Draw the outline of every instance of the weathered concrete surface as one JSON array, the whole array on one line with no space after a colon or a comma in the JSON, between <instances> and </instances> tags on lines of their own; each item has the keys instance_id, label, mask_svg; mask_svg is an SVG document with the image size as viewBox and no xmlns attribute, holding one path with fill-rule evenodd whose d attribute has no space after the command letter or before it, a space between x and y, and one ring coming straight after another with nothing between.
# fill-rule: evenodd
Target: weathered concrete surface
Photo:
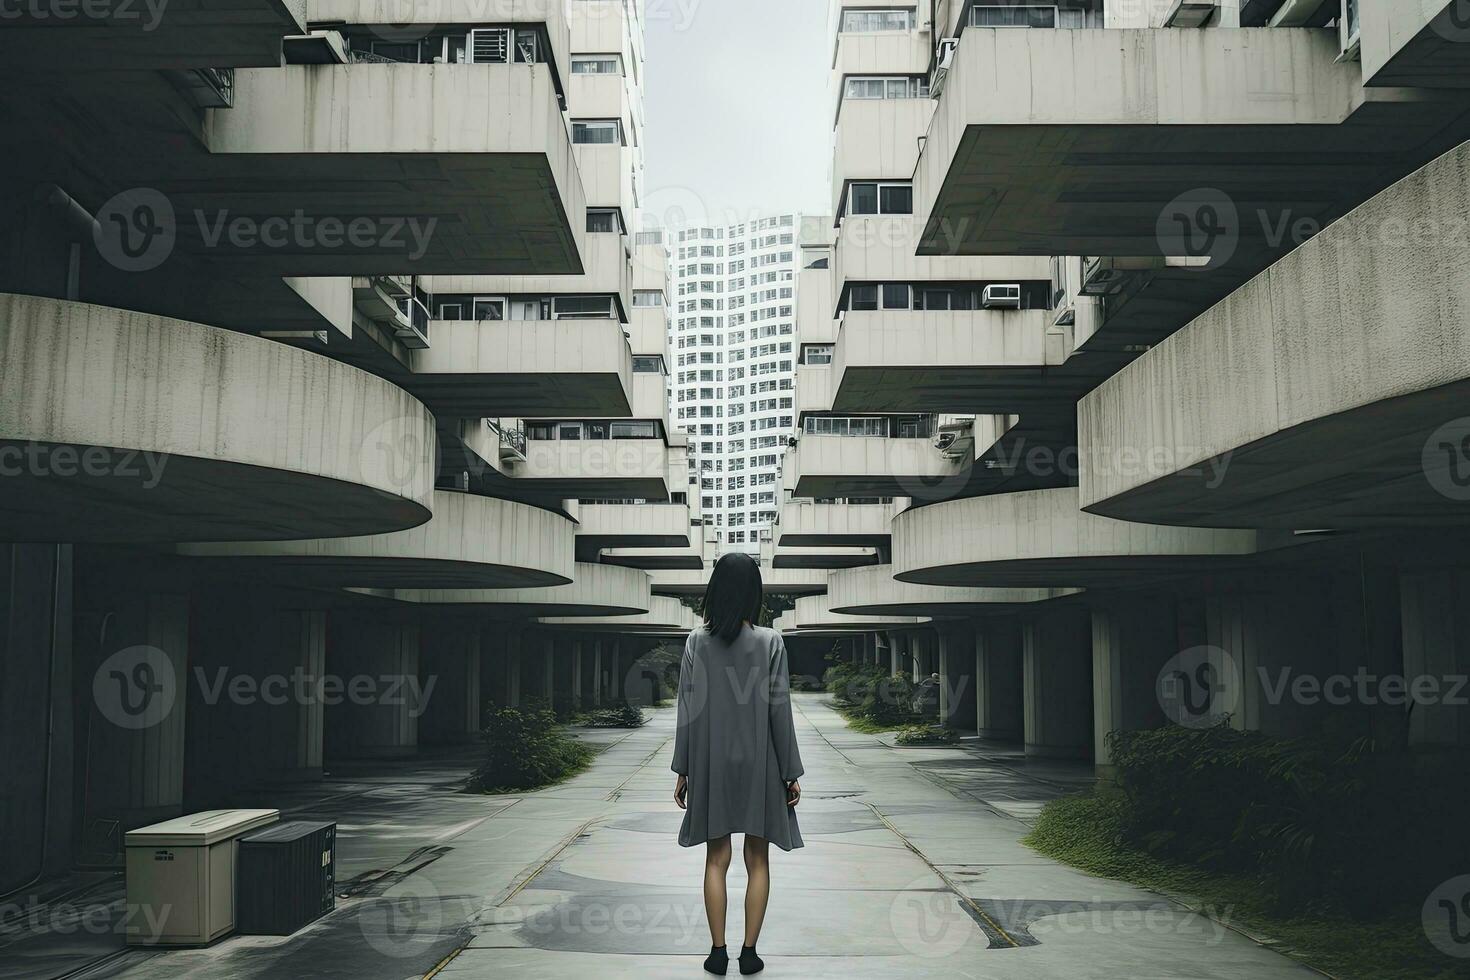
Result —
<instances>
[{"instance_id":1,"label":"weathered concrete surface","mask_svg":"<svg viewBox=\"0 0 1470 980\"><path fill-rule=\"evenodd\" d=\"M670 800L673 711L665 707L633 732L588 733L604 748L589 772L545 791L501 797L452 794L455 769L444 761L336 784L336 798L314 793L291 814L342 818L339 854L343 898L334 914L290 938L229 938L207 950L133 954L114 970L117 977L175 980L200 974L232 980L339 973L363 980L399 980L441 967L439 978L695 977L708 945L699 894L703 849L676 847L679 812ZM1026 758L1014 747L981 742L959 748L896 749L883 738L851 732L820 696L797 695L797 728L806 769L801 815L806 848L772 855L773 894L760 945L772 976L891 978L975 976L1011 980L1066 976L1100 980L1129 976L1207 976L1224 980L1285 980L1312 976L1311 972L1165 897L1061 867L1018 842L1043 802L1088 782L1091 767ZM744 874L738 855L731 870L728 935L740 941ZM270 799L290 810L291 795L273 794Z\"/></svg>"},{"instance_id":2,"label":"weathered concrete surface","mask_svg":"<svg viewBox=\"0 0 1470 980\"><path fill-rule=\"evenodd\" d=\"M1257 553L1257 535L1251 531L1167 527L1102 518L1080 511L1076 487L1015 492L954 500L906 511L894 519L893 571L898 580L934 585L1051 586L1084 587L1135 580L1140 573L1171 573L1182 570L1229 566Z\"/></svg>"},{"instance_id":3,"label":"weathered concrete surface","mask_svg":"<svg viewBox=\"0 0 1470 980\"><path fill-rule=\"evenodd\" d=\"M1463 521L1470 517L1462 487L1465 393L1470 387L1470 330L1462 310L1470 303L1470 234L1463 217L1470 208L1470 144L1462 145L1381 193L1291 253L1084 398L1079 405L1081 506L1117 518L1214 527L1325 527Z\"/></svg>"},{"instance_id":4,"label":"weathered concrete surface","mask_svg":"<svg viewBox=\"0 0 1470 980\"><path fill-rule=\"evenodd\" d=\"M0 442L6 474L0 481L0 526L12 540L139 541L271 540L387 532L420 525L430 517L435 451L434 421L422 404L386 381L330 359L255 337L174 319L43 297L0 294Z\"/></svg>"},{"instance_id":5,"label":"weathered concrete surface","mask_svg":"<svg viewBox=\"0 0 1470 980\"><path fill-rule=\"evenodd\" d=\"M935 617L975 617L1019 612L1050 600L1076 594L1077 590L1062 588L974 588L925 585L899 581L894 578L891 563L831 572L829 579L829 606L832 612L853 615L889 615Z\"/></svg>"},{"instance_id":6,"label":"weathered concrete surface","mask_svg":"<svg viewBox=\"0 0 1470 980\"><path fill-rule=\"evenodd\" d=\"M637 569L579 561L575 566L571 583L539 588L481 589L399 589L392 592L391 597L401 602L489 618L612 616L644 614L652 608L648 573Z\"/></svg>"}]
</instances>

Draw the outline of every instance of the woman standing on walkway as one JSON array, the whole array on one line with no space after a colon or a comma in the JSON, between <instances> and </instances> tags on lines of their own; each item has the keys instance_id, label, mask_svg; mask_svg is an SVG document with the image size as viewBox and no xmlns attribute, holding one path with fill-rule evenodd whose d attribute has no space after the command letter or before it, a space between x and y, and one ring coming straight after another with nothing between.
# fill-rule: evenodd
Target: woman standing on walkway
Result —
<instances>
[{"instance_id":1,"label":"woman standing on walkway","mask_svg":"<svg viewBox=\"0 0 1470 980\"><path fill-rule=\"evenodd\" d=\"M717 561L705 594L704 626L690 633L681 663L673 770L678 774L673 799L685 813L679 837L681 846L707 845L703 895L713 946L704 968L717 975L725 975L729 960L725 944L726 876L731 859L731 833L743 833L748 883L745 905L745 936L739 964L741 974L755 974L765 966L755 951L769 896L769 842L786 851L803 846L795 812L803 770L797 746L790 700L787 655L780 633L757 625L764 596L759 568L751 556L734 551Z\"/></svg>"}]
</instances>

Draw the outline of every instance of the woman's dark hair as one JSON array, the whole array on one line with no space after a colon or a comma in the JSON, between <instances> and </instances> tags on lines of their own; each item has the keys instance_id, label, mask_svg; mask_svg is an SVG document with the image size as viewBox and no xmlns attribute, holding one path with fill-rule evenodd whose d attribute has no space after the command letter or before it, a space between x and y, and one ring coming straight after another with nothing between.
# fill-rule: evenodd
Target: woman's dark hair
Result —
<instances>
[{"instance_id":1,"label":"woman's dark hair","mask_svg":"<svg viewBox=\"0 0 1470 980\"><path fill-rule=\"evenodd\" d=\"M715 564L705 595L703 615L707 631L729 644L738 637L745 622L758 623L763 602L763 587L759 566L751 556L742 552L730 552L721 557Z\"/></svg>"}]
</instances>

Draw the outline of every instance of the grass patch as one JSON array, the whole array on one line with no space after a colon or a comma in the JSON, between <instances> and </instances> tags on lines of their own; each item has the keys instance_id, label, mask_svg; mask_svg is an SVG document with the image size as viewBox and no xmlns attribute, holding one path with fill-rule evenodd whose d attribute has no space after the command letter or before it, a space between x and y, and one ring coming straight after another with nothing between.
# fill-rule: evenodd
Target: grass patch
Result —
<instances>
[{"instance_id":1,"label":"grass patch","mask_svg":"<svg viewBox=\"0 0 1470 980\"><path fill-rule=\"evenodd\" d=\"M882 721L876 721L864 715L861 711L854 707L834 703L833 708L846 719L850 728L855 731L866 734L880 734L898 730L906 727L908 723L904 720Z\"/></svg>"},{"instance_id":2,"label":"grass patch","mask_svg":"<svg viewBox=\"0 0 1470 980\"><path fill-rule=\"evenodd\" d=\"M899 729L895 742L899 745L910 746L948 746L958 744L959 736L957 731L934 725L911 725Z\"/></svg>"},{"instance_id":3,"label":"grass patch","mask_svg":"<svg viewBox=\"0 0 1470 980\"><path fill-rule=\"evenodd\" d=\"M1054 800L1043 809L1031 834L1022 841L1042 854L1086 872L1187 899L1189 904L1213 907L1234 927L1275 941L1283 952L1342 980L1448 980L1470 976L1470 962L1450 958L1430 945L1422 930L1419 907L1398 906L1368 920L1357 919L1330 902L1320 900L1296 909L1281 908L1256 876L1208 871L1186 864L1165 860L1128 845L1123 836L1128 799L1114 787L1100 786L1095 792Z\"/></svg>"},{"instance_id":4,"label":"grass patch","mask_svg":"<svg viewBox=\"0 0 1470 980\"><path fill-rule=\"evenodd\" d=\"M622 702L617 704L596 708L573 716L572 723L579 726L595 728L623 728L632 729L642 727L645 723L644 715L639 707L628 702Z\"/></svg>"}]
</instances>

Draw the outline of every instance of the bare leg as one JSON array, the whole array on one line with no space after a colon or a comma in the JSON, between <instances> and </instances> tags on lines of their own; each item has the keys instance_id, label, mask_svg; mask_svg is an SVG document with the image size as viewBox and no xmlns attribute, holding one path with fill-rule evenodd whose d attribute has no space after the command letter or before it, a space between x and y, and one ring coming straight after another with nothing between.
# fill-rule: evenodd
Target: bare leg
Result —
<instances>
[{"instance_id":1,"label":"bare leg","mask_svg":"<svg viewBox=\"0 0 1470 980\"><path fill-rule=\"evenodd\" d=\"M726 877L732 856L731 838L727 835L721 838L710 840L707 844L707 850L703 888L706 913L713 946L720 947L725 945L725 931L727 903Z\"/></svg>"},{"instance_id":2,"label":"bare leg","mask_svg":"<svg viewBox=\"0 0 1470 980\"><path fill-rule=\"evenodd\" d=\"M752 948L756 946L767 909L770 889L769 864L769 843L766 839L750 835L744 835L744 859L748 877L748 882L745 900L745 932L744 945Z\"/></svg>"}]
</instances>

